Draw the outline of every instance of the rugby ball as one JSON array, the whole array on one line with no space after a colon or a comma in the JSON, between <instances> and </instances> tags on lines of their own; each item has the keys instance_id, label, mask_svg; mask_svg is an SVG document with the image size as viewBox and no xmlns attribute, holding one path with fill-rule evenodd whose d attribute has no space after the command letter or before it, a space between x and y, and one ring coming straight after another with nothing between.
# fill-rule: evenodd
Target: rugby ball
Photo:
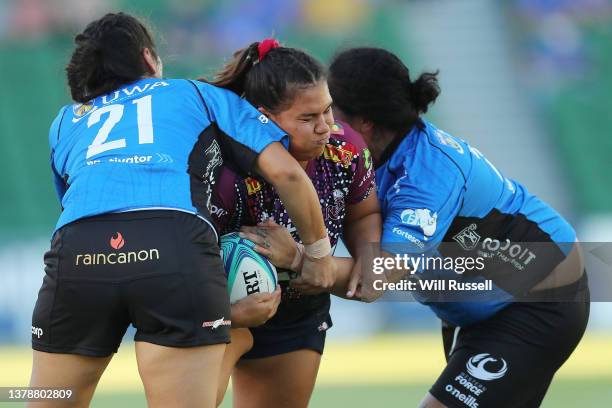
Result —
<instances>
[{"instance_id":1,"label":"rugby ball","mask_svg":"<svg viewBox=\"0 0 612 408\"><path fill-rule=\"evenodd\" d=\"M261 255L254 250L255 245L252 241L242 238L236 233L231 233L225 235L220 238L220 243L223 262L227 277L227 281L228 293L232 304L245 297L257 293L273 293L277 285L277 275L276 268L269 262L267 258Z\"/></svg>"}]
</instances>

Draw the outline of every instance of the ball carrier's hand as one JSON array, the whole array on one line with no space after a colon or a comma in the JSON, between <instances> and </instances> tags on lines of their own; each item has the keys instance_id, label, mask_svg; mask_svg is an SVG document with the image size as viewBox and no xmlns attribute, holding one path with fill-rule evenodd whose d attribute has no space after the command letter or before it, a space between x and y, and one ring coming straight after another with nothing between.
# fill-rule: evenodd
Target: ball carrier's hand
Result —
<instances>
[{"instance_id":1,"label":"ball carrier's hand","mask_svg":"<svg viewBox=\"0 0 612 408\"><path fill-rule=\"evenodd\" d=\"M231 306L231 312L232 328L256 327L262 325L268 320L275 315L281 300L281 289L279 285L273 293L257 293L246 297L240 300Z\"/></svg>"},{"instance_id":2,"label":"ball carrier's hand","mask_svg":"<svg viewBox=\"0 0 612 408\"><path fill-rule=\"evenodd\" d=\"M287 229L277 224L273 219L270 218L254 226L241 226L240 237L250 240L256 244L254 248L257 252L268 258L271 263L280 268L289 269L299 272L299 268L293 265L295 259L298 254L296 252L301 249L303 253L303 246L295 242ZM301 256L298 260L301 262ZM301 264L297 265L301 268Z\"/></svg>"},{"instance_id":3,"label":"ball carrier's hand","mask_svg":"<svg viewBox=\"0 0 612 408\"><path fill-rule=\"evenodd\" d=\"M331 255L331 247L328 236L311 244L304 244L303 263L299 277L291 281L291 286L306 294L316 294L331 291L336 279L337 266Z\"/></svg>"},{"instance_id":4,"label":"ball carrier's hand","mask_svg":"<svg viewBox=\"0 0 612 408\"><path fill-rule=\"evenodd\" d=\"M335 280L336 266L330 255L331 247L329 239L327 235L318 195L305 171L280 143L276 142L266 147L259 155L256 162L256 172L260 174L273 185L297 230L301 240L305 243L304 262L302 269L302 276L296 280L298 285L305 284L310 288L304 288L305 293L318 293L330 290Z\"/></svg>"}]
</instances>

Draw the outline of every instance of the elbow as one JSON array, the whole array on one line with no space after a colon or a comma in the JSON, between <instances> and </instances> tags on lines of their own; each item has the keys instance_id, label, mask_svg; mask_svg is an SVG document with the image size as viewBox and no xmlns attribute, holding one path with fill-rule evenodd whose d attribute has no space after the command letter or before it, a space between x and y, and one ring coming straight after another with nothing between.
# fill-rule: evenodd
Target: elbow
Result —
<instances>
[{"instance_id":1,"label":"elbow","mask_svg":"<svg viewBox=\"0 0 612 408\"><path fill-rule=\"evenodd\" d=\"M293 157L278 143L274 143L267 148L259 155L256 164L256 171L264 177L267 181L276 186L279 184L285 185L289 185L301 182L307 177L303 169Z\"/></svg>"},{"instance_id":2,"label":"elbow","mask_svg":"<svg viewBox=\"0 0 612 408\"><path fill-rule=\"evenodd\" d=\"M281 165L275 166L268 171L264 176L266 179L274 185L281 184L285 185L288 184L292 184L300 182L304 178L305 174L302 168L296 162L295 165L288 163Z\"/></svg>"}]
</instances>

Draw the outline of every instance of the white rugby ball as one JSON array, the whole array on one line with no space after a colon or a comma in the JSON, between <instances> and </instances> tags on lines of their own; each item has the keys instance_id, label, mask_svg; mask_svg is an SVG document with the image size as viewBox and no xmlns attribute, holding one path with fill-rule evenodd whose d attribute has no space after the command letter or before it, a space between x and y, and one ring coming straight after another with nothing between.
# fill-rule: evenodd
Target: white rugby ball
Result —
<instances>
[{"instance_id":1,"label":"white rugby ball","mask_svg":"<svg viewBox=\"0 0 612 408\"><path fill-rule=\"evenodd\" d=\"M231 233L225 235L220 238L220 243L223 261L228 281L228 291L230 298L230 303L234 303L250 295L257 293L273 293L276 287L278 279L276 269L268 260L267 258L261 255L254 250L255 245L252 241L242 238L236 233Z\"/></svg>"}]
</instances>

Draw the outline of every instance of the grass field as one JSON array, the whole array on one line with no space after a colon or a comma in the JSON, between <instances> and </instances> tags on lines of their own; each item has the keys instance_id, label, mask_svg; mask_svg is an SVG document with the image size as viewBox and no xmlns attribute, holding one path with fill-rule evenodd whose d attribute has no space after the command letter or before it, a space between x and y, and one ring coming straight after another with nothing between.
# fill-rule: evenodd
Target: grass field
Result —
<instances>
[{"instance_id":1,"label":"grass field","mask_svg":"<svg viewBox=\"0 0 612 408\"><path fill-rule=\"evenodd\" d=\"M352 342L329 342L323 360L317 384L310 407L408 407L415 406L428 389L444 364L439 336L433 334L416 334L412 335L390 335ZM554 408L575 407L612 407L612 335L589 333L570 359L558 373L542 407ZM146 405L136 367L132 345L126 342L112 361L99 386L91 407L98 408L146 407ZM27 384L30 367L31 351L26 348L0 348L0 386L21 386ZM231 407L231 389L222 407ZM0 404L0 406L16 406L16 404Z\"/></svg>"}]
</instances>

